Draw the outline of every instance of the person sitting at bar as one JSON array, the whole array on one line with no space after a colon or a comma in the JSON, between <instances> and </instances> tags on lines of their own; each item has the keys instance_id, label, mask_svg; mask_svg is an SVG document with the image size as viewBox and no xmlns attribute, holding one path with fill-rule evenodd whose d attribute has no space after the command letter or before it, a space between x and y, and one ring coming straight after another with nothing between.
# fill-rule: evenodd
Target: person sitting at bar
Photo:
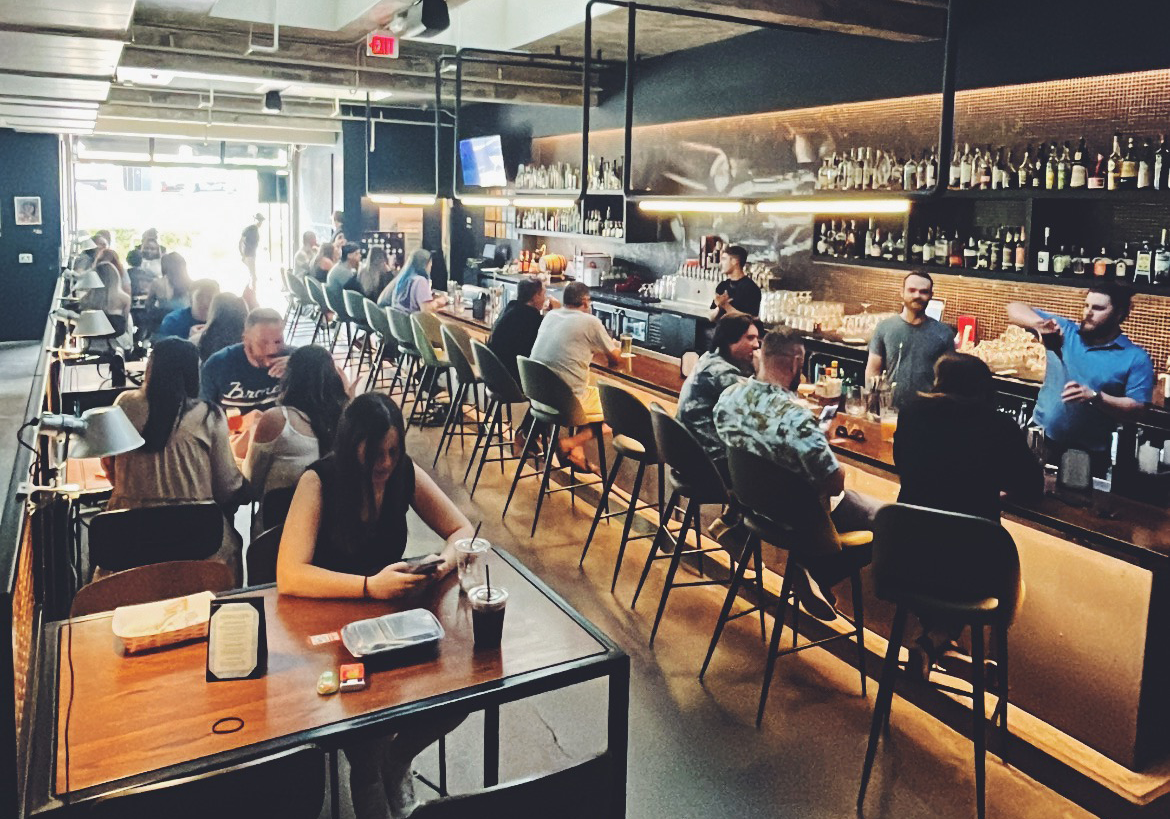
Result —
<instances>
[{"instance_id":1,"label":"person sitting at bar","mask_svg":"<svg viewBox=\"0 0 1170 819\"><path fill-rule=\"evenodd\" d=\"M125 267L117 252L110 247L100 249L95 257L94 263L95 267L103 263L108 263L114 266L118 272L121 286L124 291L129 294L131 292L132 284Z\"/></svg>"},{"instance_id":2,"label":"person sitting at bar","mask_svg":"<svg viewBox=\"0 0 1170 819\"><path fill-rule=\"evenodd\" d=\"M910 402L901 412L892 454L900 479L899 502L987 518L999 522L1002 494L1025 501L1042 497L1044 480L1042 467L1030 449L1024 433L1011 418L995 409L993 374L984 362L971 355L947 352L936 363L933 390ZM956 642L964 624L935 617L922 620L922 631L911 654L909 670L924 679L935 664L943 664L950 673L970 672L970 658L959 650Z\"/></svg>"},{"instance_id":3,"label":"person sitting at bar","mask_svg":"<svg viewBox=\"0 0 1170 819\"><path fill-rule=\"evenodd\" d=\"M293 275L303 279L309 272L313 261L318 251L318 238L314 231L304 231L302 238L302 247L295 253L292 271Z\"/></svg>"},{"instance_id":4,"label":"person sitting at bar","mask_svg":"<svg viewBox=\"0 0 1170 819\"><path fill-rule=\"evenodd\" d=\"M142 233L139 245L135 248L141 255L143 267L157 276L163 275L162 259L167 253L167 249L160 244L158 232L156 228L149 228Z\"/></svg>"},{"instance_id":5,"label":"person sitting at bar","mask_svg":"<svg viewBox=\"0 0 1170 819\"><path fill-rule=\"evenodd\" d=\"M323 284L327 281L329 272L336 263L338 251L333 244L327 243L321 245L310 266L309 274Z\"/></svg>"},{"instance_id":6,"label":"person sitting at bar","mask_svg":"<svg viewBox=\"0 0 1170 819\"><path fill-rule=\"evenodd\" d=\"M227 347L214 354L203 364L201 396L204 400L224 408L234 408L246 415L255 410L263 411L275 406L280 390L280 380L286 368L290 351L284 344L284 324L281 314L270 308L260 308L250 312L246 320L242 342Z\"/></svg>"},{"instance_id":7,"label":"person sitting at bar","mask_svg":"<svg viewBox=\"0 0 1170 819\"><path fill-rule=\"evenodd\" d=\"M602 323L591 311L590 288L582 282L571 282L564 288L564 305L548 313L541 323L529 357L546 365L562 378L576 396L587 415L599 416L602 411L597 387L590 384L590 366L596 353L605 355L610 366L617 368L623 363L618 342L612 339ZM593 438L593 429L588 427L575 435L562 438L558 445L560 451L574 466L589 471L593 470L586 460L582 446Z\"/></svg>"},{"instance_id":8,"label":"person sitting at bar","mask_svg":"<svg viewBox=\"0 0 1170 819\"><path fill-rule=\"evenodd\" d=\"M748 256L746 249L739 245L730 245L723 250L720 257L721 269L724 278L717 286L709 317L712 322L716 322L727 316L744 315L755 317L759 315L762 297L761 288L744 272Z\"/></svg>"},{"instance_id":9,"label":"person sitting at bar","mask_svg":"<svg viewBox=\"0 0 1170 819\"><path fill-rule=\"evenodd\" d=\"M332 297L340 302L344 290L361 291L360 281L358 275L361 262L361 247L355 243L346 243L341 250L341 260L329 270L326 281L326 287Z\"/></svg>"},{"instance_id":10,"label":"person sitting at bar","mask_svg":"<svg viewBox=\"0 0 1170 819\"><path fill-rule=\"evenodd\" d=\"M117 269L112 263L102 261L97 264L95 271L103 282L103 287L88 291L80 298L79 305L80 310L100 310L104 312L114 329L114 337L110 338L110 343L127 350L133 345L133 324L131 320L132 298L122 287L120 276ZM87 345L87 347L105 348L105 342L94 339L97 345Z\"/></svg>"},{"instance_id":11,"label":"person sitting at bar","mask_svg":"<svg viewBox=\"0 0 1170 819\"><path fill-rule=\"evenodd\" d=\"M151 285L159 275L153 271L143 267L142 253L138 250L132 249L126 254L126 262L128 266L127 273L131 283L131 295L135 298L147 297Z\"/></svg>"},{"instance_id":12,"label":"person sitting at bar","mask_svg":"<svg viewBox=\"0 0 1170 819\"><path fill-rule=\"evenodd\" d=\"M155 345L147 362L143 388L120 393L115 400L146 442L141 448L101 460L112 487L108 510L129 509L213 500L225 509L225 538L216 557L239 571L240 539L227 519L246 497L245 481L230 450L228 425L219 407L200 399L199 360L195 345L184 339L168 338Z\"/></svg>"},{"instance_id":13,"label":"person sitting at bar","mask_svg":"<svg viewBox=\"0 0 1170 819\"><path fill-rule=\"evenodd\" d=\"M212 301L220 292L219 282L209 279L201 279L192 284L190 291L190 304L172 311L164 317L154 338L155 341L170 337L190 339L193 328L207 323Z\"/></svg>"},{"instance_id":14,"label":"person sitting at bar","mask_svg":"<svg viewBox=\"0 0 1170 819\"><path fill-rule=\"evenodd\" d=\"M525 277L518 282L516 296L505 308L497 319L486 345L494 352L518 384L519 380L517 356L530 356L543 320L543 311L546 304L554 311L562 306L556 299L549 297L542 281L536 277Z\"/></svg>"},{"instance_id":15,"label":"person sitting at bar","mask_svg":"<svg viewBox=\"0 0 1170 819\"><path fill-rule=\"evenodd\" d=\"M249 309L243 298L231 293L219 293L213 299L209 310L207 324L200 330L193 331L190 340L198 346L201 361L204 362L214 354L227 347L241 342Z\"/></svg>"},{"instance_id":16,"label":"person sitting at bar","mask_svg":"<svg viewBox=\"0 0 1170 819\"><path fill-rule=\"evenodd\" d=\"M425 312L434 313L447 303L446 295L432 293L430 278L432 266L432 254L427 249L417 248L411 254L403 269L378 297L378 304L381 308L389 306L407 313Z\"/></svg>"},{"instance_id":17,"label":"person sitting at bar","mask_svg":"<svg viewBox=\"0 0 1170 819\"><path fill-rule=\"evenodd\" d=\"M299 348L290 355L281 383L281 394L277 406L264 412L255 424L242 470L252 487L254 499L262 503L264 496L273 490L295 486L306 468L330 451L341 414L349 399L347 389L332 357L325 348L313 345ZM262 520L263 507L258 510L258 520Z\"/></svg>"},{"instance_id":18,"label":"person sitting at bar","mask_svg":"<svg viewBox=\"0 0 1170 819\"><path fill-rule=\"evenodd\" d=\"M1138 416L1152 397L1155 373L1149 355L1121 332L1121 326L1131 313L1132 289L1112 281L1094 282L1087 291L1080 323L1014 301L1006 307L1009 322L1038 333L1048 349L1045 379L1037 398L1032 422L1043 429L1046 437L1046 459L1051 463L1059 463L1064 452L1072 447L1089 452L1094 475L1104 475L1110 464L1111 435L1120 421Z\"/></svg>"},{"instance_id":19,"label":"person sitting at bar","mask_svg":"<svg viewBox=\"0 0 1170 819\"><path fill-rule=\"evenodd\" d=\"M474 535L470 521L425 472L406 454L404 422L400 408L384 394L368 393L356 397L341 415L331 453L310 466L298 482L279 545L276 585L280 594L321 598L369 598L403 603L428 590L455 568L455 541ZM462 714L442 720L408 724L392 736L352 742L346 747L355 815L359 818L408 816L414 805L411 769L412 758L464 719ZM445 543L437 571L429 575L411 573L402 559L408 540L407 511L411 508Z\"/></svg>"},{"instance_id":20,"label":"person sitting at bar","mask_svg":"<svg viewBox=\"0 0 1170 819\"><path fill-rule=\"evenodd\" d=\"M845 475L813 413L798 401L795 390L800 381L805 349L801 335L792 328L782 327L767 333L761 346L755 378L731 385L718 399L713 412L715 427L725 447L743 449L771 460L804 479L822 497L839 532L869 529L881 503L845 487ZM793 577L799 598L811 615L830 622L836 618L835 598L829 589L870 560L870 549L860 547L800 557L805 571Z\"/></svg>"},{"instance_id":21,"label":"person sitting at bar","mask_svg":"<svg viewBox=\"0 0 1170 819\"><path fill-rule=\"evenodd\" d=\"M147 295L146 305L147 329L153 333L158 327L164 317L173 311L190 305L190 290L192 285L185 260L180 254L171 252L161 258L161 275L153 281Z\"/></svg>"},{"instance_id":22,"label":"person sitting at bar","mask_svg":"<svg viewBox=\"0 0 1170 819\"><path fill-rule=\"evenodd\" d=\"M892 386L891 402L899 408L932 386L934 364L942 354L954 350L954 332L950 327L926 315L926 309L933 295L933 280L927 272L911 272L904 278L902 289L903 308L899 315L885 319L876 326L870 344L865 373L866 385L873 385L884 372L887 380Z\"/></svg>"},{"instance_id":23,"label":"person sitting at bar","mask_svg":"<svg viewBox=\"0 0 1170 819\"><path fill-rule=\"evenodd\" d=\"M389 255L384 247L376 246L370 248L367 260L360 268L358 275L358 279L361 291L366 297L376 301L393 277L393 267Z\"/></svg>"},{"instance_id":24,"label":"person sitting at bar","mask_svg":"<svg viewBox=\"0 0 1170 819\"><path fill-rule=\"evenodd\" d=\"M677 419L694 434L723 477L726 484L730 485L725 444L714 426L713 411L715 404L726 389L741 382L753 373L755 352L760 348L761 331L759 323L748 315L733 315L716 324L710 350L701 357L681 387L676 413Z\"/></svg>"}]
</instances>

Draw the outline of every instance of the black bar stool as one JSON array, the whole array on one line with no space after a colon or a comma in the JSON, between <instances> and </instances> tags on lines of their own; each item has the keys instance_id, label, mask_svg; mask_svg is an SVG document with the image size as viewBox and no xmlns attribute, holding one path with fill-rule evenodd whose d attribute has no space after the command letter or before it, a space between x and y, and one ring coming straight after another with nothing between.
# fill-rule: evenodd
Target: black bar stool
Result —
<instances>
[{"instance_id":1,"label":"black bar stool","mask_svg":"<svg viewBox=\"0 0 1170 819\"><path fill-rule=\"evenodd\" d=\"M384 309L390 321L391 330L399 352L399 359L388 393L392 398L398 386L399 378L402 377L401 394L401 405L404 410L408 401L417 399L414 393L414 377L420 363L419 352L415 345L413 329L409 314L396 308L388 307Z\"/></svg>"},{"instance_id":2,"label":"black bar stool","mask_svg":"<svg viewBox=\"0 0 1170 819\"><path fill-rule=\"evenodd\" d=\"M651 406L651 418L656 446L662 463L669 467L673 489L662 515L630 606L634 608L654 560L669 559L670 563L649 641L652 646L672 588L709 585L721 582L713 579L675 583L674 579L683 555L700 555L716 551L722 547L703 547L700 531L700 513L703 505L726 505L730 499L722 478L707 453L689 430L658 406ZM681 499L687 500L682 524L675 539L668 526ZM687 528L694 529L695 547L686 547ZM673 549L666 550L660 547L663 537L673 541Z\"/></svg>"},{"instance_id":3,"label":"black bar stool","mask_svg":"<svg viewBox=\"0 0 1170 819\"><path fill-rule=\"evenodd\" d=\"M761 725L776 661L779 657L836 640L854 638L857 644L861 696L866 696L867 680L865 669L864 616L860 561L850 576L854 614L851 631L797 646L798 610L793 588L794 573L802 570L802 555L865 547L874 539L870 531L838 532L815 489L802 477L768 459L738 448L730 448L728 465L734 493L743 510L749 537L734 573L699 676L703 679L725 625L732 620L759 611L762 636L764 629L761 543L765 542L788 552L767 657L756 723L757 727ZM749 558L755 563L757 591L761 603L737 614L730 614L738 591L743 582ZM779 651L779 643L790 606L793 612L793 648Z\"/></svg>"},{"instance_id":4,"label":"black bar stool","mask_svg":"<svg viewBox=\"0 0 1170 819\"><path fill-rule=\"evenodd\" d=\"M428 413L437 405L435 400L440 376L445 376L447 385L447 393L449 401L453 394L451 379L451 363L442 349L437 349L427 329L428 320L439 321L429 314L419 312L410 315L415 346L423 369L419 381L416 393L416 400L410 414L407 418L407 427L414 421L417 415L418 421L426 425Z\"/></svg>"},{"instance_id":5,"label":"black bar stool","mask_svg":"<svg viewBox=\"0 0 1170 819\"><path fill-rule=\"evenodd\" d=\"M436 466L445 441L448 451L453 440L458 437L463 451L465 437L478 436L481 427L479 389L482 380L473 362L470 337L463 328L444 323L440 329L444 350L454 372L457 383L456 391L451 397L449 408L432 466ZM465 406L469 392L476 416L469 429Z\"/></svg>"},{"instance_id":6,"label":"black bar stool","mask_svg":"<svg viewBox=\"0 0 1170 819\"><path fill-rule=\"evenodd\" d=\"M937 684L940 689L973 698L973 733L977 815L982 819L986 813L986 737L984 659L984 628L991 628L997 652L996 686L999 697L990 722L1000 724L1000 756L1005 757L1010 736L1007 719L1008 687L1008 631L1022 600L1022 583L1018 551L1010 534L998 523L983 518L896 503L880 510L875 518L873 573L876 595L896 607L875 706L857 803L861 811L872 770L880 734L888 725L908 611L928 620L971 628L973 692Z\"/></svg>"},{"instance_id":7,"label":"black bar stool","mask_svg":"<svg viewBox=\"0 0 1170 819\"><path fill-rule=\"evenodd\" d=\"M544 498L548 494L561 491L575 492L577 488L595 483L597 481L575 482L571 479L568 485L551 490L548 487L559 431L563 428L571 430L585 426L592 426L597 441L602 483L606 481L605 450L603 431L603 419L601 415L587 415L579 400L568 385L554 371L544 364L522 356L517 358L523 391L528 398L533 424L526 438L524 451L521 456L502 515L506 513L520 478L526 458L538 436L537 424L543 425L546 437L543 467L530 536L534 535Z\"/></svg>"},{"instance_id":8,"label":"black bar stool","mask_svg":"<svg viewBox=\"0 0 1170 819\"><path fill-rule=\"evenodd\" d=\"M616 451L615 461L610 471L578 564L583 563L600 520L624 514L625 520L611 585L611 593L615 588L627 544L631 540L642 539L653 535L629 536L633 520L637 511L655 507L661 517L663 509L665 477L654 437L650 408L629 391L613 385L603 383L598 385L604 420L613 430L612 442ZM609 497L620 466L626 457L638 464L628 506L623 512L606 512ZM658 466L658 486L657 503L640 503L640 492L645 471L648 465Z\"/></svg>"},{"instance_id":9,"label":"black bar stool","mask_svg":"<svg viewBox=\"0 0 1170 819\"><path fill-rule=\"evenodd\" d=\"M500 463L500 474L504 474L504 462L521 459L509 453L513 438L511 405L527 402L527 398L508 370L490 348L478 341L472 340L473 357L486 389L487 404L485 410L486 425L482 424L470 457L464 477L465 483L478 453L480 457L470 495L473 499L485 463ZM508 436L505 438L503 416L506 412L508 419ZM488 451L493 448L497 449L498 457L490 457Z\"/></svg>"}]
</instances>

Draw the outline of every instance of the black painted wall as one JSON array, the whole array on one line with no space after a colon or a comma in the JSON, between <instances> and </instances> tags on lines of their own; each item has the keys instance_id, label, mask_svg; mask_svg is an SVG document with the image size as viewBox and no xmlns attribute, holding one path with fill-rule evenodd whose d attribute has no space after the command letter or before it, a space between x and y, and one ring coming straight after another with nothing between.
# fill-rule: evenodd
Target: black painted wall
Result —
<instances>
[{"instance_id":1,"label":"black painted wall","mask_svg":"<svg viewBox=\"0 0 1170 819\"><path fill-rule=\"evenodd\" d=\"M40 340L60 267L61 208L59 188L58 137L54 135L18 133L7 129L0 129L0 274L4 279L3 290L10 300L8 308L0 314L0 341ZM42 224L38 226L16 226L13 200L14 196L37 196L41 198ZM33 263L19 264L19 255L32 253Z\"/></svg>"}]
</instances>

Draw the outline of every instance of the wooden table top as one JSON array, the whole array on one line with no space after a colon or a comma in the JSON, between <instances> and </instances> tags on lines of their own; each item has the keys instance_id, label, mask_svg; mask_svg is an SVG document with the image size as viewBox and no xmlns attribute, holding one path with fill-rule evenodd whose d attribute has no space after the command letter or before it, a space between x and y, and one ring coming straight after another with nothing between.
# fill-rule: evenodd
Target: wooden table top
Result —
<instances>
[{"instance_id":1,"label":"wooden table top","mask_svg":"<svg viewBox=\"0 0 1170 819\"><path fill-rule=\"evenodd\" d=\"M100 458L67 458L64 467L63 479L66 484L77 484L82 494L97 494L112 491L112 486L107 475L102 466Z\"/></svg>"},{"instance_id":2,"label":"wooden table top","mask_svg":"<svg viewBox=\"0 0 1170 819\"><path fill-rule=\"evenodd\" d=\"M364 715L394 716L414 709L421 702L519 675L608 654L605 646L530 580L527 571L493 552L489 557L493 580L510 591L501 648L492 650L474 650L470 608L453 574L417 603L396 607L380 601L307 599L278 595L274 587L254 590L264 599L269 657L267 675L257 680L205 683L206 640L142 655L121 655L111 630L112 612L79 619L72 624L72 664L76 674L69 734L69 792L73 792L251 745L329 726ZM353 660L339 641L312 647L309 636L336 631L349 622L415 606L428 607L447 631L435 653L398 666L367 662L367 690L319 697L315 686L320 673ZM65 641L68 629L56 630L59 657L55 793L65 793L64 723L70 680ZM226 716L239 716L246 725L235 734L213 734L211 724Z\"/></svg>"}]
</instances>

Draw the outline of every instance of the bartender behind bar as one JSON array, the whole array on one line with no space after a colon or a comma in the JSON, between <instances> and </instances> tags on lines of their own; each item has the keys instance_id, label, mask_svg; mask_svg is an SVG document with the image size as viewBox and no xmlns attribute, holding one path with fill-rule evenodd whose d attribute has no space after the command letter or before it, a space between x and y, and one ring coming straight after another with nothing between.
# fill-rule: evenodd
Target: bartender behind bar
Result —
<instances>
[{"instance_id":1,"label":"bartender behind bar","mask_svg":"<svg viewBox=\"0 0 1170 819\"><path fill-rule=\"evenodd\" d=\"M1033 423L1044 430L1047 462L1058 463L1066 449L1079 449L1089 452L1094 475L1104 475L1109 467L1111 437L1119 421L1135 415L1151 400L1154 380L1153 366L1148 354L1120 331L1130 311L1132 291L1116 282L1106 281L1089 286L1080 323L1014 301L1006 306L1009 322L1037 332L1048 349L1046 375L1035 406Z\"/></svg>"},{"instance_id":2,"label":"bartender behind bar","mask_svg":"<svg viewBox=\"0 0 1170 819\"><path fill-rule=\"evenodd\" d=\"M883 372L892 386L892 403L900 408L923 392L930 392L933 383L935 362L945 353L954 350L954 332L950 327L926 315L926 310L933 296L933 280L927 272L910 272L903 280L902 292L903 308L899 314L885 319L876 326L870 345L865 375L867 385L872 385Z\"/></svg>"},{"instance_id":3,"label":"bartender behind bar","mask_svg":"<svg viewBox=\"0 0 1170 819\"><path fill-rule=\"evenodd\" d=\"M759 317L762 296L760 288L744 271L748 255L746 249L739 245L729 245L720 254L721 272L725 278L717 285L709 319L714 323L728 315L745 314L752 317Z\"/></svg>"}]
</instances>

